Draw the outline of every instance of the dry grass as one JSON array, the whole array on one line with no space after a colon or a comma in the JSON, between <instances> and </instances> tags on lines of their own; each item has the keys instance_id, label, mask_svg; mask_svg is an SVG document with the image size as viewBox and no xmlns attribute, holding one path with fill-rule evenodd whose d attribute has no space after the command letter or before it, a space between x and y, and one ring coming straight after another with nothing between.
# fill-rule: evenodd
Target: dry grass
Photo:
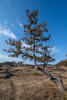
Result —
<instances>
[{"instance_id":1,"label":"dry grass","mask_svg":"<svg viewBox=\"0 0 67 100\"><path fill-rule=\"evenodd\" d=\"M31 69L32 68L24 67L26 68L22 67L10 68L9 69L8 71L14 75L12 76L11 77L7 79L3 79L2 76L4 77L6 74L7 73L4 73L6 69L6 68L5 66L2 70L1 68L0 75L1 79L0 80L0 100L59 100L59 93L57 85L53 83L44 75L39 71ZM66 74L63 74L65 75L62 75L63 77L64 84L66 89L67 87L66 87L67 85L67 81L65 80L64 79L65 76L66 78ZM67 98L66 95L67 95L67 91L65 91L65 98Z\"/></svg>"}]
</instances>

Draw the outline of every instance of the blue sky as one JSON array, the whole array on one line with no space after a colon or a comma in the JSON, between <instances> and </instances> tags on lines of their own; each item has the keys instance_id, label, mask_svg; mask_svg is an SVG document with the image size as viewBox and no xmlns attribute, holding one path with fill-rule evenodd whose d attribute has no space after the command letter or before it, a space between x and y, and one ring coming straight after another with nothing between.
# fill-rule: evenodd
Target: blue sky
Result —
<instances>
[{"instance_id":1,"label":"blue sky","mask_svg":"<svg viewBox=\"0 0 67 100\"><path fill-rule=\"evenodd\" d=\"M61 60L66 59L65 54L66 56L67 50L67 46L66 48L67 44L66 45L67 41L67 0L0 0L0 62L2 61L6 61L6 59L11 60L9 61L13 60L13 58L8 58L7 56L8 54L2 51L4 50L1 49L6 48L7 48L5 42L8 38L15 39L20 39L23 35L23 26L27 21L25 14L25 10L28 9L33 10L38 9L38 17L40 23L41 21L41 23L45 21L47 24L47 28L48 26L49 32L53 33L51 38L50 43L53 47L53 53L55 53L55 55L56 61L53 63L56 63L60 61ZM18 59L14 59L16 60L21 60L19 57Z\"/></svg>"}]
</instances>

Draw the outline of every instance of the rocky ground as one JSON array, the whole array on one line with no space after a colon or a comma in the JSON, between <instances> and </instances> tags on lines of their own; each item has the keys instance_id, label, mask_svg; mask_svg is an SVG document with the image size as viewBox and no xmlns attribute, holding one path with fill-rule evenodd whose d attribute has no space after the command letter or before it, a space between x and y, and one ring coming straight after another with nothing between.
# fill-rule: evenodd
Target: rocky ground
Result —
<instances>
[{"instance_id":1,"label":"rocky ground","mask_svg":"<svg viewBox=\"0 0 67 100\"><path fill-rule=\"evenodd\" d=\"M33 69L29 67L9 67L9 69L6 65L6 67L1 67L0 70L0 100L60 100L60 93L58 87L56 83L54 83L41 72L39 70ZM59 68L53 67L49 67L49 66L45 68L46 72L49 73L55 77L59 76L60 75L63 82L64 87L64 91L63 100L67 100L67 68L62 66L63 67L57 67Z\"/></svg>"}]
</instances>

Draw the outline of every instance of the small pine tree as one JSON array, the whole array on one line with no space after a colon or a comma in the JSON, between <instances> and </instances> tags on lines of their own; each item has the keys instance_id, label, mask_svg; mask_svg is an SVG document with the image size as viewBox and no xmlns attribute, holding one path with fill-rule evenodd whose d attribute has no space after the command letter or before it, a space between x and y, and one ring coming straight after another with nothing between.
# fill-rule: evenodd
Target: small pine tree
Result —
<instances>
[{"instance_id":1,"label":"small pine tree","mask_svg":"<svg viewBox=\"0 0 67 100\"><path fill-rule=\"evenodd\" d=\"M24 48L26 52L26 56L31 60L34 60L34 66L35 64L35 67L37 62L44 63L45 66L45 62L46 63L50 61L53 61L54 59L53 60L51 56L50 58L50 52L48 48L49 48L49 46L45 46L45 42L46 44L47 40L48 42L51 36L51 34L49 34L46 38L45 34L46 35L47 32L48 34L48 29L46 27L46 23L44 22L43 24L39 23L38 25L38 18L37 20L38 12L37 10L34 10L31 14L29 10L26 10L26 15L28 19L28 24L24 25L24 30L25 28L24 32L25 34L25 38L23 37L22 41L23 39L26 45L27 43L28 47L24 47L26 46L22 47Z\"/></svg>"},{"instance_id":2,"label":"small pine tree","mask_svg":"<svg viewBox=\"0 0 67 100\"><path fill-rule=\"evenodd\" d=\"M48 40L49 42L49 40L51 36L51 34L47 34L49 35L46 37L46 33L48 33L48 29L46 28L46 24L45 22L41 24L42 23L38 23L38 17L37 19L38 13L38 11L37 10L33 10L32 14L30 11L31 10L26 10L26 15L28 19L28 23L24 25L24 34L25 34L23 38L18 41L12 40L10 39L5 42L9 45L11 46L9 47L13 47L8 50L6 51L9 53L13 53L13 54L9 56L18 57L20 54L22 57L27 59L27 58L34 61L34 65L36 66L38 61L40 63L41 63L45 65L45 63L49 63L47 62L54 60L50 55L49 49L48 48L50 47L45 45L45 44ZM21 43L25 43L26 46L22 46L23 44Z\"/></svg>"}]
</instances>

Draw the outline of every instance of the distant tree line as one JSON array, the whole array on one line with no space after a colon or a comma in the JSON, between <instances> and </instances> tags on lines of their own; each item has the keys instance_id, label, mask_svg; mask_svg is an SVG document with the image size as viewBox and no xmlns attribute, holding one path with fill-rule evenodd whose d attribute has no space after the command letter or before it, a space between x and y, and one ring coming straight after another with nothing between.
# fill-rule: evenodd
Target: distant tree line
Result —
<instances>
[{"instance_id":1,"label":"distant tree line","mask_svg":"<svg viewBox=\"0 0 67 100\"><path fill-rule=\"evenodd\" d=\"M16 62L9 62L8 61L0 63L0 66L12 66L10 67L15 66L16 66Z\"/></svg>"}]
</instances>

